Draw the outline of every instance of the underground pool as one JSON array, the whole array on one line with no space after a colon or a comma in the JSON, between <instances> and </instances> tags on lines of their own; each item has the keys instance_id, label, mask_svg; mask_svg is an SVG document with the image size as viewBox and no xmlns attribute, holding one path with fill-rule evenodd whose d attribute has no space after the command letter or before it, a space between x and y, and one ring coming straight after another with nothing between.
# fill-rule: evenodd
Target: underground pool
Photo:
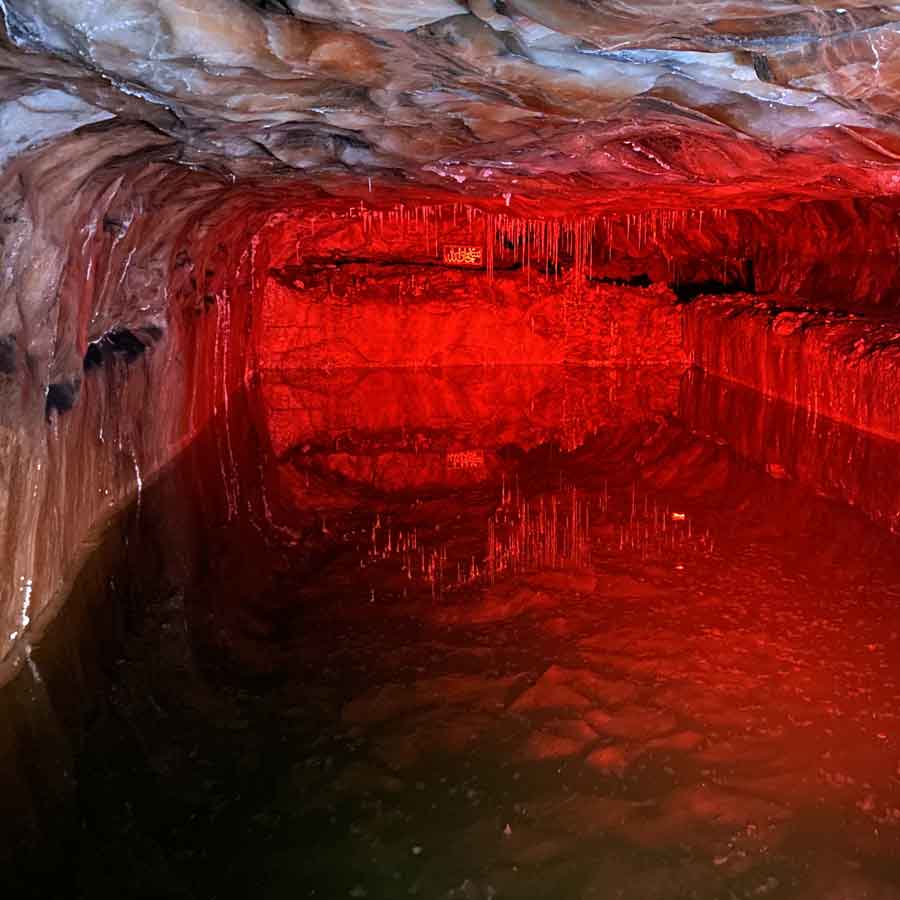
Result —
<instances>
[{"instance_id":1,"label":"underground pool","mask_svg":"<svg viewBox=\"0 0 900 900\"><path fill-rule=\"evenodd\" d=\"M827 444L787 406L689 369L668 368L349 370L334 375L284 372L255 381L124 515L107 539L130 544L108 590L121 612L93 711L73 760L74 793L22 871L27 885L68 883L72 897L444 897L463 898L890 897L899 890L900 792L895 729L900 703L900 560L897 537L835 495ZM783 435L776 452L768 446L762 425ZM739 434L727 409L743 411Z\"/></svg>"}]
</instances>

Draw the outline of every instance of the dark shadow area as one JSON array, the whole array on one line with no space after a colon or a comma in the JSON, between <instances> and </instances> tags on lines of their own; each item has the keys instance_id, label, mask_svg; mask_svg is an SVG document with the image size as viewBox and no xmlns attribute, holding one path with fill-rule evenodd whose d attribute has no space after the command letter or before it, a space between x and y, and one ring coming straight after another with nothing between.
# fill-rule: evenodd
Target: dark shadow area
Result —
<instances>
[{"instance_id":1,"label":"dark shadow area","mask_svg":"<svg viewBox=\"0 0 900 900\"><path fill-rule=\"evenodd\" d=\"M0 374L10 375L14 373L16 368L17 352L17 341L16 336L11 334L0 339Z\"/></svg>"},{"instance_id":2,"label":"dark shadow area","mask_svg":"<svg viewBox=\"0 0 900 900\"><path fill-rule=\"evenodd\" d=\"M136 332L128 329L117 329L109 331L97 340L89 343L83 362L85 373L102 366L109 358L121 358L127 363L133 362L145 352L148 346L160 339L162 335L161 329L154 327L147 327Z\"/></svg>"},{"instance_id":3,"label":"dark shadow area","mask_svg":"<svg viewBox=\"0 0 900 900\"><path fill-rule=\"evenodd\" d=\"M647 274L643 273L627 278L597 277L590 277L589 282L599 284L609 284L618 286L635 287L648 287L653 283Z\"/></svg>"},{"instance_id":4,"label":"dark shadow area","mask_svg":"<svg viewBox=\"0 0 900 900\"><path fill-rule=\"evenodd\" d=\"M60 414L70 411L74 406L81 389L81 380L78 376L63 381L52 383L47 387L45 406L45 413L48 420L54 412Z\"/></svg>"},{"instance_id":5,"label":"dark shadow area","mask_svg":"<svg viewBox=\"0 0 900 900\"><path fill-rule=\"evenodd\" d=\"M740 273L729 279L724 280L710 279L686 282L674 281L669 286L680 302L688 302L701 295L756 294L756 282L754 262L750 257L742 261Z\"/></svg>"}]
</instances>

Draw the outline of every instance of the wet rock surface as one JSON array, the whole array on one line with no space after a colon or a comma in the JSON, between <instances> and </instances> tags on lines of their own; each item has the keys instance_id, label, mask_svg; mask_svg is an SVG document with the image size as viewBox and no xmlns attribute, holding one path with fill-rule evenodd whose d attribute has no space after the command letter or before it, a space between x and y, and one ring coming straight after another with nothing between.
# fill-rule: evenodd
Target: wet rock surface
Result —
<instances>
[{"instance_id":1,"label":"wet rock surface","mask_svg":"<svg viewBox=\"0 0 900 900\"><path fill-rule=\"evenodd\" d=\"M415 4L286 2L242 3L231 0L181 0L163 5L133 0L112 10L85 2L12 2L3 9L4 117L12 134L25 146L92 122L143 120L201 158L212 156L237 169L248 162L263 169L401 168L425 179L489 182L496 172L526 177L574 172L666 181L709 175L731 182L730 169L763 172L768 180L829 184L829 165L851 177L853 167L895 165L897 140L893 53L898 14L888 6L789 3L695 4L674 17L666 4L620 4L614 13L596 4L545 2L424 2ZM892 187L874 171L856 180Z\"/></svg>"},{"instance_id":2,"label":"wet rock surface","mask_svg":"<svg viewBox=\"0 0 900 900\"><path fill-rule=\"evenodd\" d=\"M685 307L685 345L693 362L708 372L831 419L895 442L900 436L900 417L895 386L900 368L900 332L894 318L840 311L790 306L781 298L758 298L742 295L726 298L702 297Z\"/></svg>"}]
</instances>

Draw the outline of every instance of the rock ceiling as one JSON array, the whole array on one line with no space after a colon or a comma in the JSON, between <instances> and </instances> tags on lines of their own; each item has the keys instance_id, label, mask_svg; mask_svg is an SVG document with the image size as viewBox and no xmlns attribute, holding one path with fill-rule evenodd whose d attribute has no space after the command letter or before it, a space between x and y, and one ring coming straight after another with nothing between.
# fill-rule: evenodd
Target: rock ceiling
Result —
<instances>
[{"instance_id":1,"label":"rock ceiling","mask_svg":"<svg viewBox=\"0 0 900 900\"><path fill-rule=\"evenodd\" d=\"M139 125L170 139L182 162L216 166L231 173L352 173L497 195L565 184L620 192L652 186L673 197L687 188L725 203L744 195L792 191L885 194L900 190L900 7L841 0L818 2L696 0L692 2L601 2L597 0L425 0L118 0L0 0L6 37L0 43L0 163L31 146L87 125L110 130Z\"/></svg>"}]
</instances>

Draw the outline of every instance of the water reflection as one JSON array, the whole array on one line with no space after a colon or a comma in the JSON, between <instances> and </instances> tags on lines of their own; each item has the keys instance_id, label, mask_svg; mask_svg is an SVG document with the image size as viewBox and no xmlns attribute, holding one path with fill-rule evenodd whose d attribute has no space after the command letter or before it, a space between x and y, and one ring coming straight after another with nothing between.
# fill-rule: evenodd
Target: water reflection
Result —
<instances>
[{"instance_id":1,"label":"water reflection","mask_svg":"<svg viewBox=\"0 0 900 900\"><path fill-rule=\"evenodd\" d=\"M193 577L155 601L129 639L113 686L113 711L89 733L79 767L82 829L64 864L76 896L118 896L144 884L154 897L596 898L900 897L900 780L897 767L900 693L900 572L896 538L848 507L816 495L794 479L768 477L763 466L690 429L679 372L522 370L427 373L378 372L270 378L230 404L232 419L200 449L165 502L145 491L141 527L170 527L188 507L202 510L202 529L188 549ZM224 497L215 447L230 446Z\"/></svg>"}]
</instances>

